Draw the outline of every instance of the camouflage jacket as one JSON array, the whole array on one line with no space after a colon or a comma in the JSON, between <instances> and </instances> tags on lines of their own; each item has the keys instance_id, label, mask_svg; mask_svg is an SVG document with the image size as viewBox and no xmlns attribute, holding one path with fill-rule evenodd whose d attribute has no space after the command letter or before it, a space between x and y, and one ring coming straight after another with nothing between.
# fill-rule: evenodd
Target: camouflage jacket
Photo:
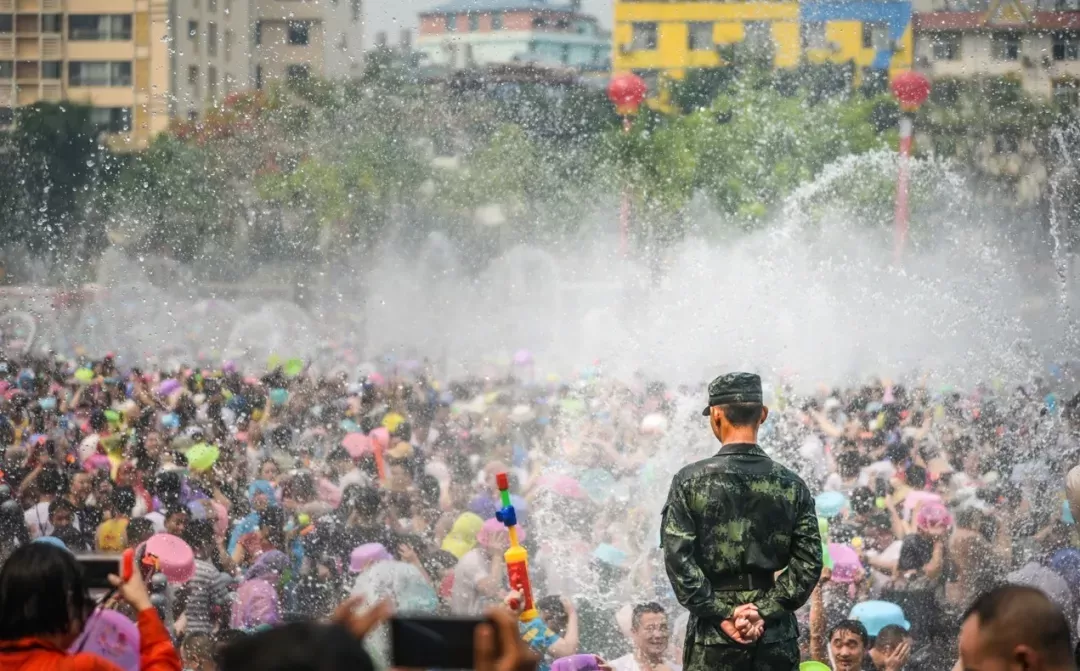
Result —
<instances>
[{"instance_id":1,"label":"camouflage jacket","mask_svg":"<svg viewBox=\"0 0 1080 671\"><path fill-rule=\"evenodd\" d=\"M807 486L795 473L770 459L756 444L728 444L717 455L684 467L673 479L662 515L661 540L667 572L678 600L692 614L688 633L693 633L695 642L710 645L734 645L733 641L721 633L719 625L741 604L754 603L766 621L762 644L788 640L798 636L794 611L806 603L822 571L822 549L814 503ZM754 572L775 572L786 569L770 590L715 591L711 579Z\"/></svg>"}]
</instances>

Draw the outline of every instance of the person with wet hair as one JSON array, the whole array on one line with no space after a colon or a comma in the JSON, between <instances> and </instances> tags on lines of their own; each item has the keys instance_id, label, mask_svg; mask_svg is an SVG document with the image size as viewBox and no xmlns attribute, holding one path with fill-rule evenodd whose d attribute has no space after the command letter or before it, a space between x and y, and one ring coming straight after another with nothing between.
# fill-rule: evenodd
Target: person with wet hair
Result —
<instances>
[{"instance_id":1,"label":"person with wet hair","mask_svg":"<svg viewBox=\"0 0 1080 671\"><path fill-rule=\"evenodd\" d=\"M1041 591L1032 587L1016 585L1003 585L979 597L968 609L963 616L959 643L960 663L965 671L990 671L1010 669L1023 669L1027 671L1074 671L1077 667L1070 639L1070 626L1061 610Z\"/></svg>"}]
</instances>

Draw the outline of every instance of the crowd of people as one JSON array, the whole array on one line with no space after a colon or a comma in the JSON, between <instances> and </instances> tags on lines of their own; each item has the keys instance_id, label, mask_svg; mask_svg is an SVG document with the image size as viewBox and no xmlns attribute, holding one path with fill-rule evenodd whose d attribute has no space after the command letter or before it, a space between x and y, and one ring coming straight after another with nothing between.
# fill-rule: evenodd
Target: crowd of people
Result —
<instances>
[{"instance_id":1,"label":"crowd of people","mask_svg":"<svg viewBox=\"0 0 1080 671\"><path fill-rule=\"evenodd\" d=\"M139 668L174 669L161 647L172 640L187 670L233 668L273 649L284 660L289 645L355 654L339 637L356 617L340 610L354 596L369 606L385 601L397 612L472 615L506 611L522 601L508 583L503 553L510 543L495 475L507 473L539 617L520 623L516 636L536 653L540 668L575 671L574 655L596 655L597 665L617 671L680 671L688 615L670 587L659 539L664 492L678 468L719 449L700 413L701 388L671 387L644 377L616 381L592 366L570 380L534 375L530 357L520 355L504 376L442 381L425 365L368 367L353 377L316 375L299 362L286 362L257 377L232 365L148 371L126 366L109 355L98 360L2 359L0 367L0 611L37 596L33 586L10 592L10 582L32 583L35 575L68 576L49 589L71 590L79 570L74 557L89 553L116 554L180 538L193 561L131 588L122 583L110 606L136 625L141 642L75 636L103 610L78 591L66 614L38 612L31 619L48 624L25 630L0 613L0 668L6 670L28 641L61 651L95 645ZM814 492L826 568L807 605L798 612L802 659L838 670L952 669L972 602L1003 584L1038 588L1062 612L1075 636L1080 608L1080 469L1080 400L1067 400L1066 371L1009 388L991 384L963 390L883 380L801 394L781 383L771 387L760 444L771 457L798 472ZM365 620L361 637L371 665L390 668L386 626ZM520 654L512 664L534 664Z\"/></svg>"}]
</instances>

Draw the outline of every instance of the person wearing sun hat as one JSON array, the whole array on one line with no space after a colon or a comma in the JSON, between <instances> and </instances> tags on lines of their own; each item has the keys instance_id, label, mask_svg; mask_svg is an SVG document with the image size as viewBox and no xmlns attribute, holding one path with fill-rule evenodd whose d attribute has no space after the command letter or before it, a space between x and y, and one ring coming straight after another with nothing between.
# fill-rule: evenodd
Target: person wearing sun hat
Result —
<instances>
[{"instance_id":1,"label":"person wearing sun hat","mask_svg":"<svg viewBox=\"0 0 1080 671\"><path fill-rule=\"evenodd\" d=\"M809 599L823 569L822 547L814 501L806 484L791 470L773 461L757 444L758 430L768 416L758 374L731 373L715 378L708 386L708 404L702 413L722 446L717 455L682 468L674 477L662 513L662 544L667 572L678 600L695 618L687 632L683 666L688 671L722 668L733 670L792 670L800 663L795 611Z\"/></svg>"}]
</instances>

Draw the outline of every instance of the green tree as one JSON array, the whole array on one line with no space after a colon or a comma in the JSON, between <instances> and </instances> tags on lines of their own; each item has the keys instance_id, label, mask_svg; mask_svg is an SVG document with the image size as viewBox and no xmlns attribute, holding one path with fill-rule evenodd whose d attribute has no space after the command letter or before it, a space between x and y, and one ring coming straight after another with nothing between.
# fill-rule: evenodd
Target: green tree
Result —
<instances>
[{"instance_id":1,"label":"green tree","mask_svg":"<svg viewBox=\"0 0 1080 671\"><path fill-rule=\"evenodd\" d=\"M35 255L58 258L102 248L104 241L98 218L87 217L86 206L89 194L101 182L108 156L98 140L99 128L90 120L90 107L72 103L39 103L19 109L14 126L2 144L3 170L0 201L0 217L4 218L5 244L22 243Z\"/></svg>"}]
</instances>

